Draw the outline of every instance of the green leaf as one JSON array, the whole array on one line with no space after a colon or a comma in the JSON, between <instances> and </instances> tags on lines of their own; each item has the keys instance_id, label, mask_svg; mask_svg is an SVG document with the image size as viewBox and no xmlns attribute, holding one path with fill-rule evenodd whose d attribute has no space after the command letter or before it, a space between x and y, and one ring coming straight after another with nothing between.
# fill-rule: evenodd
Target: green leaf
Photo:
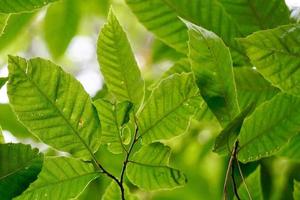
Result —
<instances>
[{"instance_id":1,"label":"green leaf","mask_svg":"<svg viewBox=\"0 0 300 200\"><path fill-rule=\"evenodd\" d=\"M234 75L236 84L238 100L240 108L244 108L253 103L257 106L266 101L271 99L274 96L280 91L278 88L274 87L267 81L263 78L263 76L253 69L248 67L237 67L239 68L234 68Z\"/></svg>"},{"instance_id":2,"label":"green leaf","mask_svg":"<svg viewBox=\"0 0 300 200\"><path fill-rule=\"evenodd\" d=\"M128 5L139 20L146 28L152 32L161 40L178 51L182 53L186 54L187 47L186 42L188 40L187 29L184 23L180 20L175 12L170 8L161 0L126 0L127 5Z\"/></svg>"},{"instance_id":3,"label":"green leaf","mask_svg":"<svg viewBox=\"0 0 300 200\"><path fill-rule=\"evenodd\" d=\"M278 153L277 155L282 156L289 159L297 162L300 161L300 135L298 132L298 134L294 136L290 139L288 143L286 143L283 147Z\"/></svg>"},{"instance_id":4,"label":"green leaf","mask_svg":"<svg viewBox=\"0 0 300 200\"><path fill-rule=\"evenodd\" d=\"M164 72L161 78L162 79L167 78L167 77L176 73L180 74L184 72L188 73L191 72L191 68L189 59L185 58L183 58L174 63L174 65L170 67L167 71Z\"/></svg>"},{"instance_id":5,"label":"green leaf","mask_svg":"<svg viewBox=\"0 0 300 200\"><path fill-rule=\"evenodd\" d=\"M0 89L4 86L8 79L7 77L3 78L2 76L0 79Z\"/></svg>"},{"instance_id":6,"label":"green leaf","mask_svg":"<svg viewBox=\"0 0 300 200\"><path fill-rule=\"evenodd\" d=\"M0 37L2 35L5 28L6 27L9 16L8 14L0 14Z\"/></svg>"},{"instance_id":7,"label":"green leaf","mask_svg":"<svg viewBox=\"0 0 300 200\"><path fill-rule=\"evenodd\" d=\"M1 125L0 128L0 144L3 143L4 143L4 139Z\"/></svg>"},{"instance_id":8,"label":"green leaf","mask_svg":"<svg viewBox=\"0 0 300 200\"><path fill-rule=\"evenodd\" d=\"M256 170L249 175L245 180L247 186L252 200L263 200L263 194L261 180L261 170L259 165ZM244 183L241 183L241 186L239 187L238 192L240 196L241 199L249 199L249 195L246 188Z\"/></svg>"},{"instance_id":9,"label":"green leaf","mask_svg":"<svg viewBox=\"0 0 300 200\"><path fill-rule=\"evenodd\" d=\"M64 72L60 67L46 60L39 58L28 60L18 57L9 56L9 71L8 94L10 103L18 117L21 121L30 131L44 142L57 149L68 152L77 157L90 160L92 152L96 152L100 144L100 126L98 117L95 109L94 109L90 98L83 88L80 83L69 74Z\"/></svg>"},{"instance_id":10,"label":"green leaf","mask_svg":"<svg viewBox=\"0 0 300 200\"><path fill-rule=\"evenodd\" d=\"M102 200L122 200L121 197L121 191L119 187L114 180L109 185L105 191L105 192L102 197ZM128 188L126 184L124 184L125 195L125 199L128 200L137 200L139 199L135 196L130 194L129 188Z\"/></svg>"},{"instance_id":11,"label":"green leaf","mask_svg":"<svg viewBox=\"0 0 300 200\"><path fill-rule=\"evenodd\" d=\"M217 137L215 143L214 149L213 151L220 154L226 153L229 154L232 152L232 149L237 138L240 132L240 130L244 121L244 120L247 116L251 114L251 113L255 108L255 104L249 104L246 108L229 123L221 132Z\"/></svg>"},{"instance_id":12,"label":"green leaf","mask_svg":"<svg viewBox=\"0 0 300 200\"><path fill-rule=\"evenodd\" d=\"M216 116L220 123L224 126L230 122L239 112L239 108L237 100L236 88L234 80L231 56L229 50L218 36L213 33L202 28L187 22L189 29L189 55L192 71L194 72L197 84L200 90L201 95L206 102L208 106Z\"/></svg>"},{"instance_id":13,"label":"green leaf","mask_svg":"<svg viewBox=\"0 0 300 200\"><path fill-rule=\"evenodd\" d=\"M42 170L38 176L38 179L30 185L28 189L20 196L15 199L18 200L46 199L64 200L71 199L76 199L87 186L91 181L99 177L99 173L94 171L93 165L77 160L73 158L61 157L55 157L51 158L49 157L45 159L44 164Z\"/></svg>"},{"instance_id":14,"label":"green leaf","mask_svg":"<svg viewBox=\"0 0 300 200\"><path fill-rule=\"evenodd\" d=\"M14 13L25 12L35 10L43 7L52 2L58 1L56 0L32 0L28 1L10 0L0 0L0 13Z\"/></svg>"},{"instance_id":15,"label":"green leaf","mask_svg":"<svg viewBox=\"0 0 300 200\"><path fill-rule=\"evenodd\" d=\"M23 34L24 34L25 29L29 23L33 18L35 15L35 13L23 13L21 14L11 14L3 31L3 33L0 37L0 51L2 51L9 45L13 42L20 36Z\"/></svg>"},{"instance_id":16,"label":"green leaf","mask_svg":"<svg viewBox=\"0 0 300 200\"><path fill-rule=\"evenodd\" d=\"M99 117L101 122L102 129L101 142L108 145L108 148L112 153L117 154L124 152L125 148L126 137L123 133L127 134L126 130L131 128L125 125L129 120L130 114L132 107L132 103L126 101L115 105L105 100L100 99L96 101L95 100L94 104L98 112ZM131 135L131 131L129 131L129 142Z\"/></svg>"},{"instance_id":17,"label":"green leaf","mask_svg":"<svg viewBox=\"0 0 300 200\"><path fill-rule=\"evenodd\" d=\"M30 145L16 144L0 144L0 189L1 199L5 200L9 200L18 195L22 193L29 185L32 182L36 179L42 167L43 161L43 156L39 153L38 149L31 149Z\"/></svg>"},{"instance_id":18,"label":"green leaf","mask_svg":"<svg viewBox=\"0 0 300 200\"><path fill-rule=\"evenodd\" d=\"M199 91L194 81L193 75L190 73L184 73L180 74L175 74L161 81L158 85L152 92L149 98L138 114L138 124L140 136L144 145L162 139L169 139L175 136L177 136L185 132L189 125L190 119L197 110L202 100L199 95Z\"/></svg>"},{"instance_id":19,"label":"green leaf","mask_svg":"<svg viewBox=\"0 0 300 200\"><path fill-rule=\"evenodd\" d=\"M299 71L300 61L299 57L300 55L300 50L299 46L300 40L300 24L293 24L289 25L283 26L270 30L262 31L253 34L244 39L239 40L246 47L247 54L250 58L252 63L263 76L275 86L285 91L296 95L300 95L300 87L299 83L300 79L300 69Z\"/></svg>"},{"instance_id":20,"label":"green leaf","mask_svg":"<svg viewBox=\"0 0 300 200\"><path fill-rule=\"evenodd\" d=\"M134 154L128 165L127 171L127 175L130 181L134 184L143 189L148 190L171 189L182 186L186 183L186 178L184 174L178 170L168 166L169 159L171 152L170 148L160 143L154 143L142 147L138 152Z\"/></svg>"},{"instance_id":21,"label":"green leaf","mask_svg":"<svg viewBox=\"0 0 300 200\"><path fill-rule=\"evenodd\" d=\"M144 95L144 83L140 72L131 49L129 42L126 35L112 11L111 9L108 15L108 22L102 29L99 36L97 48L98 60L100 64L100 68L103 75L108 88L115 96L119 101L127 100L131 101L136 105L140 105Z\"/></svg>"},{"instance_id":22,"label":"green leaf","mask_svg":"<svg viewBox=\"0 0 300 200\"><path fill-rule=\"evenodd\" d=\"M80 9L77 4L75 0L65 0L51 5L47 10L44 23L44 34L46 43L51 54L55 58L59 58L63 55L72 39L75 35L77 31L80 19Z\"/></svg>"},{"instance_id":23,"label":"green leaf","mask_svg":"<svg viewBox=\"0 0 300 200\"><path fill-rule=\"evenodd\" d=\"M285 144L289 139L300 131L300 117L299 113L300 103L300 98L298 97L283 93L276 96L269 101L262 104L255 110L251 116L244 121L239 137L239 144L240 146L238 156L239 160L243 162L247 162L257 160L263 157L269 156L273 154L279 150L281 146Z\"/></svg>"},{"instance_id":24,"label":"green leaf","mask_svg":"<svg viewBox=\"0 0 300 200\"><path fill-rule=\"evenodd\" d=\"M294 190L293 194L294 200L299 200L300 198L300 182L296 181L294 181Z\"/></svg>"}]
</instances>

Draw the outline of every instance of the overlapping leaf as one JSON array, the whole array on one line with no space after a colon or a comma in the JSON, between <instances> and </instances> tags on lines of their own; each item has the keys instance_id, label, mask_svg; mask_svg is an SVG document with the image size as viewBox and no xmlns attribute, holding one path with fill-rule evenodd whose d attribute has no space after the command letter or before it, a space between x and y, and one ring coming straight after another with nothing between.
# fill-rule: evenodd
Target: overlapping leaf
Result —
<instances>
[{"instance_id":1,"label":"overlapping leaf","mask_svg":"<svg viewBox=\"0 0 300 200\"><path fill-rule=\"evenodd\" d=\"M178 51L185 54L187 49L186 41L188 40L188 36L186 32L187 31L186 27L183 22L179 19L177 15L164 1L160 0L126 0L128 5L140 21L146 28L152 32L160 39L164 42Z\"/></svg>"},{"instance_id":2,"label":"overlapping leaf","mask_svg":"<svg viewBox=\"0 0 300 200\"><path fill-rule=\"evenodd\" d=\"M32 0L28 1L12 0L0 0L0 13L16 13L30 11L35 10L39 8L41 8L52 2L58 1L56 0Z\"/></svg>"},{"instance_id":3,"label":"overlapping leaf","mask_svg":"<svg viewBox=\"0 0 300 200\"><path fill-rule=\"evenodd\" d=\"M253 200L263 200L263 194L261 180L261 170L259 165L256 170L253 172L246 178L245 183L241 183L241 184L238 190L239 195L241 199L249 199L251 198ZM246 188L247 185L247 190ZM250 198L249 196L250 194Z\"/></svg>"},{"instance_id":4,"label":"overlapping leaf","mask_svg":"<svg viewBox=\"0 0 300 200\"><path fill-rule=\"evenodd\" d=\"M282 156L291 160L298 161L300 161L300 135L298 132L298 134L291 138L288 143L283 146L283 147L278 153L279 156Z\"/></svg>"},{"instance_id":5,"label":"overlapping leaf","mask_svg":"<svg viewBox=\"0 0 300 200\"><path fill-rule=\"evenodd\" d=\"M253 104L253 102L257 106L266 101L271 99L274 96L280 91L279 89L273 86L267 81L255 70L251 68L247 67L240 67L238 68L234 68L234 75L236 84L238 101L241 109L247 107L247 105Z\"/></svg>"},{"instance_id":6,"label":"overlapping leaf","mask_svg":"<svg viewBox=\"0 0 300 200\"><path fill-rule=\"evenodd\" d=\"M7 21L9 17L9 15L7 14L0 14L0 36L1 36L4 30L7 23Z\"/></svg>"},{"instance_id":7,"label":"overlapping leaf","mask_svg":"<svg viewBox=\"0 0 300 200\"><path fill-rule=\"evenodd\" d=\"M263 157L269 156L273 154L279 150L281 146L285 144L291 137L297 134L300 130L300 117L299 113L300 109L300 98L298 97L283 93L277 95L269 101L262 104L255 110L251 116L244 121L239 137L239 142L240 146L238 156L239 160L245 162L257 160Z\"/></svg>"},{"instance_id":8,"label":"overlapping leaf","mask_svg":"<svg viewBox=\"0 0 300 200\"><path fill-rule=\"evenodd\" d=\"M139 70L126 35L119 23L117 19L111 10L108 16L108 22L102 29L99 36L97 49L98 59L100 66L101 71L103 75L108 88L116 97L119 101L128 100L132 102L136 105L140 104L144 94L144 83Z\"/></svg>"},{"instance_id":9,"label":"overlapping leaf","mask_svg":"<svg viewBox=\"0 0 300 200\"><path fill-rule=\"evenodd\" d=\"M10 103L18 117L27 128L44 142L57 149L68 152L77 157L88 159L91 157L91 153L95 152L99 147L100 133L100 126L98 117L96 111L93 107L90 98L78 81L73 78L70 74L66 73L58 66L49 61L38 58L28 60L18 57L9 57L9 71L8 94Z\"/></svg>"},{"instance_id":10,"label":"overlapping leaf","mask_svg":"<svg viewBox=\"0 0 300 200\"><path fill-rule=\"evenodd\" d=\"M113 104L105 100L100 99L96 101L95 100L94 104L98 112L101 123L102 129L101 142L108 145L108 149L113 153L118 154L124 152L125 148L125 145L129 144L131 138L131 134L134 130L134 124L126 124L130 119L130 113L132 108L132 104L128 101L122 102L116 105Z\"/></svg>"},{"instance_id":11,"label":"overlapping leaf","mask_svg":"<svg viewBox=\"0 0 300 200\"><path fill-rule=\"evenodd\" d=\"M117 185L113 180L109 185L105 191L105 192L102 197L102 200L122 200L121 197L121 191L118 185ZM128 200L138 200L138 198L130 193L129 189L125 183L124 185L125 195L125 199Z\"/></svg>"},{"instance_id":12,"label":"overlapping leaf","mask_svg":"<svg viewBox=\"0 0 300 200\"><path fill-rule=\"evenodd\" d=\"M127 175L130 181L134 184L138 186L143 189L148 190L171 189L177 187L182 186L186 183L186 179L185 175L178 170L170 167L168 165L170 154L170 148L160 143L153 143L143 147L133 156L128 165L127 171Z\"/></svg>"},{"instance_id":13,"label":"overlapping leaf","mask_svg":"<svg viewBox=\"0 0 300 200\"><path fill-rule=\"evenodd\" d=\"M53 4L47 9L47 13L45 17L44 26L44 30L45 40L47 45L50 52L54 58L58 58L62 56L67 48L70 42L75 35L79 24L80 18L80 9L77 4L77 0L65 0L57 3Z\"/></svg>"},{"instance_id":14,"label":"overlapping leaf","mask_svg":"<svg viewBox=\"0 0 300 200\"><path fill-rule=\"evenodd\" d=\"M225 125L231 121L239 112L239 108L237 100L236 90L233 73L232 62L229 50L218 36L213 33L195 25L188 23L189 29L189 56L192 70L195 75L197 84L204 100L222 125Z\"/></svg>"},{"instance_id":15,"label":"overlapping leaf","mask_svg":"<svg viewBox=\"0 0 300 200\"><path fill-rule=\"evenodd\" d=\"M246 47L247 53L251 60L253 64L262 75L274 85L283 90L289 92L293 94L300 95L300 69L299 71L300 61L299 57L300 55L300 50L299 46L300 42L300 24L292 24L290 25L282 26L274 29L258 32L251 35L244 39L241 39L242 44Z\"/></svg>"},{"instance_id":16,"label":"overlapping leaf","mask_svg":"<svg viewBox=\"0 0 300 200\"><path fill-rule=\"evenodd\" d=\"M43 161L43 157L38 151L38 149L31 149L30 145L16 144L0 144L0 189L1 199L5 200L9 200L18 195L22 193L29 185L32 182L36 179L42 167Z\"/></svg>"},{"instance_id":17,"label":"overlapping leaf","mask_svg":"<svg viewBox=\"0 0 300 200\"><path fill-rule=\"evenodd\" d=\"M300 182L296 181L294 181L294 190L293 194L294 200L299 200L300 198Z\"/></svg>"},{"instance_id":18,"label":"overlapping leaf","mask_svg":"<svg viewBox=\"0 0 300 200\"><path fill-rule=\"evenodd\" d=\"M8 78L5 78L1 77L0 80L0 90L6 82L7 82Z\"/></svg>"},{"instance_id":19,"label":"overlapping leaf","mask_svg":"<svg viewBox=\"0 0 300 200\"><path fill-rule=\"evenodd\" d=\"M180 74L175 74L163 80L152 92L149 98L138 115L138 123L139 131L143 143L146 144L162 139L168 139L172 137L177 136L185 132L189 124L191 116L196 112L202 100L200 96L192 74L190 73L184 73Z\"/></svg>"},{"instance_id":20,"label":"overlapping leaf","mask_svg":"<svg viewBox=\"0 0 300 200\"><path fill-rule=\"evenodd\" d=\"M69 199L76 199L91 181L98 177L99 173L94 171L93 165L72 158L60 157L56 157L52 158L46 158L42 169L36 181L32 183L28 189L18 197L17 196L16 200L48 199L64 200Z\"/></svg>"}]
</instances>

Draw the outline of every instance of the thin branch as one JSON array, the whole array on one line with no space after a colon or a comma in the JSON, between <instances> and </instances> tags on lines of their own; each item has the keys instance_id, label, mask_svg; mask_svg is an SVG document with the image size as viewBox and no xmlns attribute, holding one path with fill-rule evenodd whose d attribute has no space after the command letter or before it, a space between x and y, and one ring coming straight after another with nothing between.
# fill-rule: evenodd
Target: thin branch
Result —
<instances>
[{"instance_id":1,"label":"thin branch","mask_svg":"<svg viewBox=\"0 0 300 200\"><path fill-rule=\"evenodd\" d=\"M233 183L233 185L234 193L238 200L242 200L241 199L239 196L237 186L235 179L234 172L234 162L232 165L231 175Z\"/></svg>"},{"instance_id":2,"label":"thin branch","mask_svg":"<svg viewBox=\"0 0 300 200\"><path fill-rule=\"evenodd\" d=\"M234 150L233 150L231 155L230 158L227 168L225 179L224 183L223 192L223 198L221 199L226 200L226 196L227 192L226 187L227 189L227 184L230 171L232 163L234 157L232 155Z\"/></svg>"},{"instance_id":3,"label":"thin branch","mask_svg":"<svg viewBox=\"0 0 300 200\"><path fill-rule=\"evenodd\" d=\"M135 120L136 128L134 136L134 139L129 148L127 152L124 160L122 169L120 179L120 183L119 185L121 190L121 194L122 200L125 200L125 194L124 187L123 185L125 172L129 161L129 158L134 147L134 146L138 140L138 136L137 138L138 132L138 127L136 122Z\"/></svg>"},{"instance_id":4,"label":"thin branch","mask_svg":"<svg viewBox=\"0 0 300 200\"><path fill-rule=\"evenodd\" d=\"M240 165L237 158L236 157L236 161L238 168L239 173L245 186L245 188L249 197L250 200L252 200L252 198L249 190L243 175Z\"/></svg>"}]
</instances>

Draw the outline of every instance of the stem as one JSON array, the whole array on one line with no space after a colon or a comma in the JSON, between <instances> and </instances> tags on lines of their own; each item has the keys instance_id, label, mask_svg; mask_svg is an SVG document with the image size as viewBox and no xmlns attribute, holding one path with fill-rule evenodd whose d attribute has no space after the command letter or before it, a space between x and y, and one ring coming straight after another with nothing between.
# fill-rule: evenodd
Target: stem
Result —
<instances>
[{"instance_id":1,"label":"stem","mask_svg":"<svg viewBox=\"0 0 300 200\"><path fill-rule=\"evenodd\" d=\"M245 188L249 197L250 200L252 200L252 198L249 190L243 175L240 165L238 159L236 159L236 161L240 175L245 186Z\"/></svg>"},{"instance_id":2,"label":"stem","mask_svg":"<svg viewBox=\"0 0 300 200\"><path fill-rule=\"evenodd\" d=\"M231 175L233 183L233 185L234 193L238 200L241 200L239 196L236 183L234 173L234 162L232 165Z\"/></svg>"},{"instance_id":3,"label":"stem","mask_svg":"<svg viewBox=\"0 0 300 200\"><path fill-rule=\"evenodd\" d=\"M137 138L138 132L138 127L136 127L135 134L134 135L134 139L130 146L128 151L126 151L126 155L124 160L122 169L119 183L121 184L119 184L121 191L121 196L122 200L125 200L125 194L124 187L123 185L125 172L128 164L130 155L134 147L134 146L138 140L138 136ZM136 122L136 126L137 126L137 124Z\"/></svg>"}]
</instances>

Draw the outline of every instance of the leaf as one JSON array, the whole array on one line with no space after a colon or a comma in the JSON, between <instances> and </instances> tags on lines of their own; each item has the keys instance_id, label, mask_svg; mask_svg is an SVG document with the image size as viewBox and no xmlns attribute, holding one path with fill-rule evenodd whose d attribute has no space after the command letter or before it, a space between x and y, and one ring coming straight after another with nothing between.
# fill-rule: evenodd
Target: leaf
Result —
<instances>
[{"instance_id":1,"label":"leaf","mask_svg":"<svg viewBox=\"0 0 300 200\"><path fill-rule=\"evenodd\" d=\"M0 80L0 89L4 86L8 79L7 77L3 78L5 77L1 77Z\"/></svg>"},{"instance_id":2,"label":"leaf","mask_svg":"<svg viewBox=\"0 0 300 200\"><path fill-rule=\"evenodd\" d=\"M257 160L263 157L269 156L273 154L278 151L280 147L284 145L289 139L300 131L300 118L299 114L300 102L300 98L298 97L283 93L277 95L269 101L262 104L252 113L252 115L245 120L241 129L239 137L239 147L238 158L243 162L247 162Z\"/></svg>"},{"instance_id":3,"label":"leaf","mask_svg":"<svg viewBox=\"0 0 300 200\"><path fill-rule=\"evenodd\" d=\"M1 125L0 128L0 144L3 143L4 143L4 139Z\"/></svg>"},{"instance_id":4,"label":"leaf","mask_svg":"<svg viewBox=\"0 0 300 200\"><path fill-rule=\"evenodd\" d=\"M44 23L44 35L46 43L51 54L55 58L59 58L63 55L72 39L75 35L77 31L79 25L80 19L80 9L77 4L75 0L65 0L51 5L47 10Z\"/></svg>"},{"instance_id":5,"label":"leaf","mask_svg":"<svg viewBox=\"0 0 300 200\"><path fill-rule=\"evenodd\" d=\"M127 175L130 181L134 184L143 189L148 190L171 189L182 186L186 183L186 179L185 175L178 170L168 166L169 159L171 152L170 148L160 143L154 143L144 146L137 152L133 156L128 165L127 171Z\"/></svg>"},{"instance_id":6,"label":"leaf","mask_svg":"<svg viewBox=\"0 0 300 200\"><path fill-rule=\"evenodd\" d=\"M105 191L105 192L102 197L102 200L121 200L121 191L118 185L113 181L109 184L109 185ZM125 195L125 199L128 200L138 200L138 198L130 193L129 188L124 183Z\"/></svg>"},{"instance_id":7,"label":"leaf","mask_svg":"<svg viewBox=\"0 0 300 200\"><path fill-rule=\"evenodd\" d=\"M201 95L217 118L223 127L230 122L239 112L239 108L237 100L236 90L233 73L232 62L229 50L218 36L213 33L202 28L187 22L189 29L189 55L192 71L194 72L197 84L200 90Z\"/></svg>"},{"instance_id":8,"label":"leaf","mask_svg":"<svg viewBox=\"0 0 300 200\"><path fill-rule=\"evenodd\" d=\"M266 101L271 99L274 96L281 91L277 88L272 86L269 82L265 80L261 74L260 74L255 70L248 67L237 67L239 68L234 68L234 75L236 84L238 101L241 109L246 107L250 104L256 104L256 107L257 106Z\"/></svg>"},{"instance_id":9,"label":"leaf","mask_svg":"<svg viewBox=\"0 0 300 200\"><path fill-rule=\"evenodd\" d=\"M52 2L58 1L56 0L32 0L28 1L10 0L1 0L0 3L0 13L14 13L25 12L35 10L43 7Z\"/></svg>"},{"instance_id":10,"label":"leaf","mask_svg":"<svg viewBox=\"0 0 300 200\"><path fill-rule=\"evenodd\" d=\"M9 16L8 14L0 14L0 37L2 35L5 28L6 27Z\"/></svg>"},{"instance_id":11,"label":"leaf","mask_svg":"<svg viewBox=\"0 0 300 200\"><path fill-rule=\"evenodd\" d=\"M298 134L294 136L290 139L288 143L286 143L283 147L278 153L277 155L282 156L291 160L296 161L300 161L300 135L298 132Z\"/></svg>"},{"instance_id":12,"label":"leaf","mask_svg":"<svg viewBox=\"0 0 300 200\"><path fill-rule=\"evenodd\" d=\"M169 139L175 136L177 136L185 132L189 125L190 119L196 111L202 100L200 96L192 74L190 73L184 73L180 74L175 74L161 81L158 85L152 92L149 98L138 114L138 124L140 136L144 145L162 139Z\"/></svg>"},{"instance_id":13,"label":"leaf","mask_svg":"<svg viewBox=\"0 0 300 200\"><path fill-rule=\"evenodd\" d=\"M46 60L39 58L28 60L18 57L9 56L9 71L8 94L10 103L21 122L35 135L47 144L59 150L68 152L77 157L85 159L90 159L93 152L97 151L100 144L100 126L98 117L95 109L94 109L90 98L83 88L80 83L69 74L64 72L60 67Z\"/></svg>"},{"instance_id":14,"label":"leaf","mask_svg":"<svg viewBox=\"0 0 300 200\"><path fill-rule=\"evenodd\" d=\"M252 112L255 108L255 104L249 104L246 108L229 123L221 132L217 137L215 143L214 149L213 151L220 154L226 153L229 154L232 152L232 149L237 138L245 118L252 113Z\"/></svg>"},{"instance_id":15,"label":"leaf","mask_svg":"<svg viewBox=\"0 0 300 200\"><path fill-rule=\"evenodd\" d=\"M0 51L2 51L24 33L25 29L29 23L33 18L35 15L35 13L23 13L21 14L11 14L7 21L7 23L3 31L3 33L0 37Z\"/></svg>"},{"instance_id":16,"label":"leaf","mask_svg":"<svg viewBox=\"0 0 300 200\"><path fill-rule=\"evenodd\" d=\"M108 22L102 29L99 36L97 48L98 60L100 64L100 68L103 75L108 88L115 96L119 101L128 100L132 102L136 105L140 105L142 99L144 95L144 83L140 72L131 49L129 42L126 35L112 11L111 9L108 15Z\"/></svg>"},{"instance_id":17,"label":"leaf","mask_svg":"<svg viewBox=\"0 0 300 200\"><path fill-rule=\"evenodd\" d=\"M245 181L250 193L251 197L252 200L263 200L263 194L261 180L261 170L259 165L257 168L257 169L248 176ZM241 199L249 199L249 196L245 186L245 184L241 183L240 188L239 186L238 192L240 196Z\"/></svg>"},{"instance_id":18,"label":"leaf","mask_svg":"<svg viewBox=\"0 0 300 200\"><path fill-rule=\"evenodd\" d=\"M33 149L28 145L18 144L14 144L8 143L10 144L0 144L0 189L1 199L5 200L9 200L18 195L22 193L29 185L32 182L36 179L42 167L43 161L43 157L41 153L39 153L38 149Z\"/></svg>"},{"instance_id":19,"label":"leaf","mask_svg":"<svg viewBox=\"0 0 300 200\"><path fill-rule=\"evenodd\" d=\"M143 25L150 31L154 33L157 37L168 45L180 52L186 54L187 47L186 42L188 40L187 29L183 22L179 19L176 13L166 4L161 0L126 0L127 5L131 8L132 11Z\"/></svg>"},{"instance_id":20,"label":"leaf","mask_svg":"<svg viewBox=\"0 0 300 200\"><path fill-rule=\"evenodd\" d=\"M300 50L299 46L300 40L300 24L292 24L290 25L282 26L271 30L261 31L253 34L244 39L239 40L245 47L248 55L252 63L263 76L275 86L285 91L296 95L300 95L300 87L299 83L300 79L300 69L299 71L300 61L299 57L300 55Z\"/></svg>"},{"instance_id":21,"label":"leaf","mask_svg":"<svg viewBox=\"0 0 300 200\"><path fill-rule=\"evenodd\" d=\"M300 182L296 181L294 181L294 190L293 194L294 200L299 200L300 198Z\"/></svg>"},{"instance_id":22,"label":"leaf","mask_svg":"<svg viewBox=\"0 0 300 200\"><path fill-rule=\"evenodd\" d=\"M51 158L49 157L45 159L44 164L42 170L38 176L38 179L30 185L28 189L20 196L14 199L19 200L44 199L54 199L59 200L72 199L76 199L87 186L91 181L99 177L99 173L94 171L93 165L77 160L73 158L61 157L55 157Z\"/></svg>"},{"instance_id":23,"label":"leaf","mask_svg":"<svg viewBox=\"0 0 300 200\"><path fill-rule=\"evenodd\" d=\"M215 33L225 41L226 45L230 47L235 65L244 65L248 63L248 61L243 50L240 45L236 42L235 38L245 36L261 29L266 29L273 28L277 26L290 23L289 18L290 14L289 10L285 4L284 0L211 0L207 1L199 0L162 0L165 2L181 17L189 21Z\"/></svg>"},{"instance_id":24,"label":"leaf","mask_svg":"<svg viewBox=\"0 0 300 200\"><path fill-rule=\"evenodd\" d=\"M95 100L94 104L98 112L99 117L101 122L102 129L101 142L104 144L108 144L108 148L112 153L116 154L123 153L125 149L124 139L124 134L129 127L125 125L129 120L131 110L133 105L127 101L115 105L105 100L100 99L96 101ZM129 132L129 142L131 135L129 130Z\"/></svg>"},{"instance_id":25,"label":"leaf","mask_svg":"<svg viewBox=\"0 0 300 200\"><path fill-rule=\"evenodd\" d=\"M174 65L170 67L167 71L164 72L161 78L162 79L167 78L167 77L176 73L180 74L186 72L184 73L188 73L191 72L191 68L190 64L189 59L185 58L183 58L174 63Z\"/></svg>"}]
</instances>

